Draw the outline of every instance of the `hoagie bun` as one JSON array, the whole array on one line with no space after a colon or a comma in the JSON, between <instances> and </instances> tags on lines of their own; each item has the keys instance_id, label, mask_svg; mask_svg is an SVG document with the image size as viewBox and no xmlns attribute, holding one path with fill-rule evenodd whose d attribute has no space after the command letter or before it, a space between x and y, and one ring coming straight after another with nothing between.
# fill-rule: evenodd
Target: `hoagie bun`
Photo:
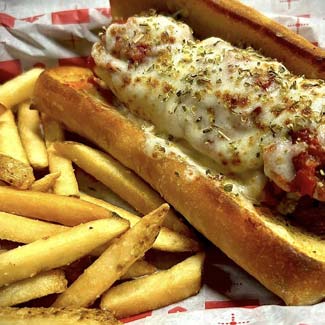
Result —
<instances>
[{"instance_id":1,"label":"hoagie bun","mask_svg":"<svg viewBox=\"0 0 325 325\"><path fill-rule=\"evenodd\" d=\"M162 133L159 125L154 126L149 122L156 119L150 113L133 105L133 114L113 98L104 98L93 82L93 73L87 69L72 67L62 67L48 70L41 75L35 87L34 102L38 109L61 121L71 130L92 141L139 175L153 187L198 230L236 262L268 288L279 296L288 304L311 304L320 301L325 295L325 244L320 238L288 223L286 219L264 205L256 188L261 190L268 178L273 181L286 193L292 191L288 184L272 174L272 168L262 180L251 170L246 176L244 182L234 174L241 171L237 165L230 170L226 168L222 172L211 163L211 157L205 157L209 153L199 148L200 141L194 143L195 150L188 143ZM102 43L98 44L94 57L99 65L95 70L97 75L103 79L117 97L132 84L132 77L125 85L119 81L119 73L126 67L136 71L146 59L147 51L143 45L140 52L120 50L116 55L120 61L113 61L98 55L102 51L105 56L105 48L111 46L102 36ZM249 28L247 13L237 2L210 1L196 1L192 0L187 2L179 1L169 2L190 12L194 9L202 12L200 17L189 21L193 29L199 32L205 19L210 24L209 35L221 32L212 22L221 19L226 21L234 19ZM112 1L112 14L124 18L141 10L151 8L166 11L168 2L158 1ZM312 76L322 70L311 57L316 58L311 45L299 38L296 43L291 33L287 32L286 37L291 45L286 47L297 46L302 50L295 57L298 63L305 55L301 52L306 51L306 71ZM257 39L261 40L270 21L263 17L255 17L264 28L259 30ZM314 190L307 193L311 198L323 200L321 190ZM272 154L272 147L269 142L264 161ZM266 91L274 80L270 84L259 83L261 91ZM224 34L233 34L230 27L226 24ZM120 99L128 106L127 92ZM291 79L292 83L297 83L290 74L284 71L285 76ZM230 141L228 135L218 131L224 140ZM260 156L256 156L256 167L259 171ZM135 116L136 110L147 121ZM168 40L173 44L177 42L177 37ZM306 194L299 187L298 196ZM118 35L119 31L117 26L112 36ZM129 64L123 65L122 59L128 59ZM296 150L307 150L305 145ZM143 98L150 98L149 91ZM248 35L247 42L253 44ZM312 93L313 98L321 95ZM318 88L323 89L319 80ZM201 78L200 84L207 82ZM135 36L140 39L148 36ZM271 54L265 46L266 53ZM321 183L320 176L316 180ZM193 17L188 12L187 17ZM116 50L115 42L112 48Z\"/></svg>"},{"instance_id":2,"label":"hoagie bun","mask_svg":"<svg viewBox=\"0 0 325 325\"><path fill-rule=\"evenodd\" d=\"M290 70L298 75L304 75L310 78L325 78L325 51L312 44L299 35L237 0L144 0L140 1L134 0L125 1L111 0L112 15L115 20L122 20L139 13L153 8L159 12L168 12L173 14L177 13L185 22L189 24L199 38L206 38L212 36L217 36L235 45L244 46L251 46L257 50L260 50L266 56L278 59Z\"/></svg>"}]
</instances>

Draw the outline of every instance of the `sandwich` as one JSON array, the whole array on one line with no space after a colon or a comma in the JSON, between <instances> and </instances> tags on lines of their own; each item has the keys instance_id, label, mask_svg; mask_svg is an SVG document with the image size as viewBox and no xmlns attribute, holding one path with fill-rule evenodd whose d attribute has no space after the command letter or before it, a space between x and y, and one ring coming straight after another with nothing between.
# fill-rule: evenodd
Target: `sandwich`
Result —
<instances>
[{"instance_id":1,"label":"sandwich","mask_svg":"<svg viewBox=\"0 0 325 325\"><path fill-rule=\"evenodd\" d=\"M111 0L113 23L100 34L100 40L93 46L92 55L94 62L93 70L75 67L61 67L47 70L39 78L35 88L34 103L38 109L60 121L70 130L90 140L139 175L154 188L201 233L265 286L280 297L289 305L315 304L325 297L325 244L323 240L325 209L325 146L324 103L325 87L322 58L324 53L303 39L236 1L199 0L181 1L135 0L129 1Z\"/></svg>"}]
</instances>

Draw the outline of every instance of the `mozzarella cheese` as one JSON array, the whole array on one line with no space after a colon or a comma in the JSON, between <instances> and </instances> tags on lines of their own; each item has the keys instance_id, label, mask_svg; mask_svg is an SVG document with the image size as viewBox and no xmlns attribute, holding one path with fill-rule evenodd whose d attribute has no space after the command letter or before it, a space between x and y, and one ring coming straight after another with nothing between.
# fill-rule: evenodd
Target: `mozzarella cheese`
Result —
<instances>
[{"instance_id":1,"label":"mozzarella cheese","mask_svg":"<svg viewBox=\"0 0 325 325\"><path fill-rule=\"evenodd\" d=\"M238 178L244 178L252 173L264 173L284 190L288 191L295 174L292 158L305 150L307 146L302 144L292 145L290 133L305 129L315 133L324 145L323 120L325 85L322 80L309 80L292 75L281 63L264 57L252 49L239 49L215 36L201 41L195 40L189 27L169 17L159 16L133 17L128 19L126 23L110 25L99 42L94 45L92 55L97 65L109 71L109 77L104 80L120 101L134 114L155 125L158 130L184 140L196 150L212 160L217 171Z\"/></svg>"}]
</instances>

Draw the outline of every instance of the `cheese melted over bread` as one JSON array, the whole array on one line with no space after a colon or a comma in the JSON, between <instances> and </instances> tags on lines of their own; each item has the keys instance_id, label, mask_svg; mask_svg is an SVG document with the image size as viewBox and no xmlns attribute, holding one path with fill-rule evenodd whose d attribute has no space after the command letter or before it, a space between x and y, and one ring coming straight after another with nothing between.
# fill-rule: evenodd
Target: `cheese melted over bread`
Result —
<instances>
[{"instance_id":1,"label":"cheese melted over bread","mask_svg":"<svg viewBox=\"0 0 325 325\"><path fill-rule=\"evenodd\" d=\"M268 178L285 192L296 192L300 195L308 195L325 202L325 191L323 179L325 160L325 140L323 119L325 86L323 80L310 80L293 75L280 63L262 56L252 49L239 49L218 38L213 37L200 41L194 39L191 29L186 25L167 16L130 17L126 22L111 25L98 43L94 45L92 54L97 65L110 73L105 73L105 82L121 102L134 114L154 124L157 129L179 139L183 139L196 150L213 161L215 169L235 179L247 180L247 176L257 175L262 181L257 182L260 192Z\"/></svg>"}]
</instances>

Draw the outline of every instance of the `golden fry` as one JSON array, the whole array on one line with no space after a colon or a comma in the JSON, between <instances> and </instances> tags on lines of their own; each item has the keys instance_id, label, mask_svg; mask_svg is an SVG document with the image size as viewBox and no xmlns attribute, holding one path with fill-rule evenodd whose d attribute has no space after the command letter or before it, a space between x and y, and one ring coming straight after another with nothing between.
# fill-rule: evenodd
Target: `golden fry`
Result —
<instances>
[{"instance_id":1,"label":"golden fry","mask_svg":"<svg viewBox=\"0 0 325 325\"><path fill-rule=\"evenodd\" d=\"M34 241L54 235L70 229L70 227L65 226L43 221L24 217L4 212L0 212L0 240L7 240L19 243L23 243L26 244L34 242ZM93 250L89 255L97 256L101 255L107 248L110 243L106 243L98 247ZM147 264L144 263L140 266L135 267L132 274L134 274L139 270L143 269L145 273L145 266L148 266L148 273L150 268L149 266L150 264L146 262ZM121 221L121 226L125 223L123 219L116 219ZM139 273L142 271L138 271Z\"/></svg>"},{"instance_id":2,"label":"golden fry","mask_svg":"<svg viewBox=\"0 0 325 325\"><path fill-rule=\"evenodd\" d=\"M82 308L78 309L72 308L22 308L4 307L0 309L0 325L26 325L24 324L33 325L78 325L122 325L122 323L116 320L111 312L97 309L92 309Z\"/></svg>"},{"instance_id":3,"label":"golden fry","mask_svg":"<svg viewBox=\"0 0 325 325\"><path fill-rule=\"evenodd\" d=\"M139 213L110 189L105 185L78 167L75 170L76 177L78 182L80 192L87 193L94 197L107 201L116 206L121 207L126 210L136 215L139 215Z\"/></svg>"},{"instance_id":4,"label":"golden fry","mask_svg":"<svg viewBox=\"0 0 325 325\"><path fill-rule=\"evenodd\" d=\"M59 172L54 172L56 173L51 173L46 175L40 179L36 180L31 186L31 190L34 191L45 192L49 192L53 187L56 181L59 177L61 173Z\"/></svg>"},{"instance_id":5,"label":"golden fry","mask_svg":"<svg viewBox=\"0 0 325 325\"><path fill-rule=\"evenodd\" d=\"M22 189L28 189L35 180L33 170L28 163L28 165L20 161L6 155L0 153L0 180L15 187Z\"/></svg>"},{"instance_id":6,"label":"golden fry","mask_svg":"<svg viewBox=\"0 0 325 325\"><path fill-rule=\"evenodd\" d=\"M108 309L114 312L117 318L120 318L159 308L182 300L195 294L200 290L204 257L204 253L200 253L188 258L167 270L161 271L148 276L123 283L112 288L103 295L100 306L103 309Z\"/></svg>"},{"instance_id":7,"label":"golden fry","mask_svg":"<svg viewBox=\"0 0 325 325\"><path fill-rule=\"evenodd\" d=\"M71 226L93 220L112 217L112 213L102 207L84 201L77 198L64 196L48 193L36 192L27 190L23 191L14 189L6 186L0 186L0 211L22 215L27 217L56 222L64 225Z\"/></svg>"},{"instance_id":8,"label":"golden fry","mask_svg":"<svg viewBox=\"0 0 325 325\"><path fill-rule=\"evenodd\" d=\"M117 194L134 208L142 214L146 214L160 206L164 202L160 195L156 192L138 176L109 155L80 143L69 141L64 142L58 142L54 144L55 149L67 158L71 159L74 163L104 184ZM180 220L172 210L170 210L165 220L164 226L188 236L194 236L187 226L183 223Z\"/></svg>"},{"instance_id":9,"label":"golden fry","mask_svg":"<svg viewBox=\"0 0 325 325\"><path fill-rule=\"evenodd\" d=\"M171 230L165 227L162 227L158 236L152 248L164 251L175 252L181 252L192 251L194 252L199 250L199 246L198 242L181 234ZM141 218L123 209L113 205L107 202L90 196L84 193L80 193L80 198L91 203L101 206L106 209L115 213L121 217L129 221L132 228Z\"/></svg>"},{"instance_id":10,"label":"golden fry","mask_svg":"<svg viewBox=\"0 0 325 325\"><path fill-rule=\"evenodd\" d=\"M40 68L34 68L8 81L0 86L0 103L9 108L32 97L33 92L35 83L38 77L44 70Z\"/></svg>"},{"instance_id":11,"label":"golden fry","mask_svg":"<svg viewBox=\"0 0 325 325\"><path fill-rule=\"evenodd\" d=\"M129 226L128 222L121 223L121 219L113 216L112 218L93 221L73 227L66 231L49 237L45 239L41 239L20 247L13 249L1 254L0 265L0 286L7 285L17 281L31 277L41 272L67 265L92 251L95 248L109 241L127 230Z\"/></svg>"},{"instance_id":12,"label":"golden fry","mask_svg":"<svg viewBox=\"0 0 325 325\"><path fill-rule=\"evenodd\" d=\"M75 176L74 171L71 160L68 159L60 155L56 150L53 145L57 141L64 141L64 132L60 123L52 119L44 114L42 114L41 117L44 130L44 134L48 155L49 167L50 173L61 172L60 176L56 181L53 188L54 193L61 195L70 196L74 196L78 197L79 193L78 184Z\"/></svg>"},{"instance_id":13,"label":"golden fry","mask_svg":"<svg viewBox=\"0 0 325 325\"><path fill-rule=\"evenodd\" d=\"M45 144L41 132L39 112L35 110L30 109L30 101L26 101L19 104L18 109L18 120L17 124L22 143L26 153L29 161L33 168L38 169L42 169L48 167L48 157Z\"/></svg>"},{"instance_id":14,"label":"golden fry","mask_svg":"<svg viewBox=\"0 0 325 325\"><path fill-rule=\"evenodd\" d=\"M132 264L128 270L126 272L120 279L123 280L135 278L151 274L156 272L157 270L157 268L155 266L148 262L144 260L138 260L133 264Z\"/></svg>"},{"instance_id":15,"label":"golden fry","mask_svg":"<svg viewBox=\"0 0 325 325\"><path fill-rule=\"evenodd\" d=\"M21 141L16 124L14 116L11 110L7 110L2 114L0 116L0 153L6 155L22 162L29 165L29 162Z\"/></svg>"},{"instance_id":16,"label":"golden fry","mask_svg":"<svg viewBox=\"0 0 325 325\"><path fill-rule=\"evenodd\" d=\"M130 229L117 240L113 242L101 256L91 265L83 273L66 291L59 295L53 306L72 306L81 307L88 306L126 272L132 264L144 254L152 245L159 232L162 223L168 211L169 207L166 203L154 211L142 218L135 226Z\"/></svg>"},{"instance_id":17,"label":"golden fry","mask_svg":"<svg viewBox=\"0 0 325 325\"><path fill-rule=\"evenodd\" d=\"M28 218L4 212L0 212L0 239L12 241L25 244L33 242L39 239L45 238L64 231L65 231L71 228L60 225L33 219Z\"/></svg>"},{"instance_id":18,"label":"golden fry","mask_svg":"<svg viewBox=\"0 0 325 325\"><path fill-rule=\"evenodd\" d=\"M49 169L51 173L60 172L60 176L56 181L53 188L54 193L61 195L78 197L79 190L77 182L74 174L74 170L71 161L57 154L53 147L51 145L48 149L49 165Z\"/></svg>"},{"instance_id":19,"label":"golden fry","mask_svg":"<svg viewBox=\"0 0 325 325\"><path fill-rule=\"evenodd\" d=\"M38 298L51 294L63 292L67 287L67 281L64 272L61 270L51 270L20 281L14 283L8 286L0 288L0 307L9 307Z\"/></svg>"}]
</instances>

